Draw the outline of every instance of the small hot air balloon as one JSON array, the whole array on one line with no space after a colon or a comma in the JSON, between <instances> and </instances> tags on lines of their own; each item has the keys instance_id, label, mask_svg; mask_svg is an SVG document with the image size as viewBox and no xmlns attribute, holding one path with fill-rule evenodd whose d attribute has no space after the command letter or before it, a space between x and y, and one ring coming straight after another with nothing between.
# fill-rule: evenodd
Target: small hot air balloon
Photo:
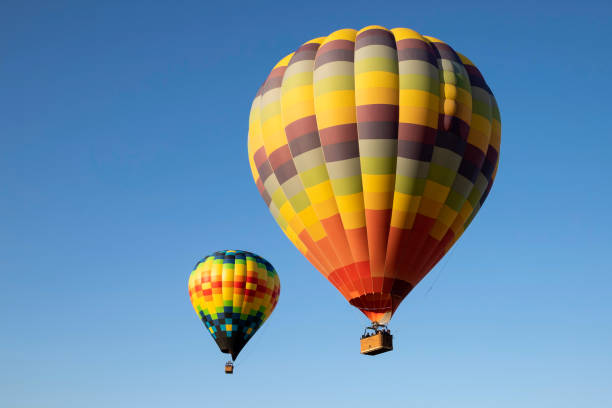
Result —
<instances>
[{"instance_id":1,"label":"small hot air balloon","mask_svg":"<svg viewBox=\"0 0 612 408\"><path fill-rule=\"evenodd\" d=\"M217 251L197 263L189 278L188 287L190 297L193 307L222 352L230 354L232 360L226 363L225 372L229 374L233 373L233 362L246 344L271 314L277 304L280 292L280 280L272 265L262 257L246 251L236 250Z\"/></svg>"},{"instance_id":2,"label":"small hot air balloon","mask_svg":"<svg viewBox=\"0 0 612 408\"><path fill-rule=\"evenodd\" d=\"M405 28L387 29L380 26L369 26L360 30L344 29L307 42L278 62L256 94L250 114L248 150L253 177L260 193L277 223L302 254L341 292L348 302L359 309L372 321L375 334L389 334L377 337L378 346L366 345L365 355L372 347L384 351L391 349L391 337L386 328L378 329L387 323L401 302L446 253L469 225L488 195L497 171L501 134L500 116L495 98L480 72L470 60L442 41Z\"/></svg>"}]
</instances>

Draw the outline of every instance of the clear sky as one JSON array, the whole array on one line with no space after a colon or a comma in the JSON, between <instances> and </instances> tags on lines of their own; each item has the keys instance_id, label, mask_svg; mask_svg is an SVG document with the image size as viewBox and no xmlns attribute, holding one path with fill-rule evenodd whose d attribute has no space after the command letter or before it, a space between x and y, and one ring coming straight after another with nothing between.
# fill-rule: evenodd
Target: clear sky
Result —
<instances>
[{"instance_id":1,"label":"clear sky","mask_svg":"<svg viewBox=\"0 0 612 408\"><path fill-rule=\"evenodd\" d=\"M401 407L584 407L612 407L612 307L610 125L612 6L606 1L455 2L361 1L282 2L132 1L3 1L0 12L0 407L43 408L263 406L270 407L376 406L378 402ZM502 144L499 174L484 208L455 248L406 299L390 324L395 336L395 351L376 357L359 356L359 338L367 321L298 252L279 230L252 182L246 152L249 109L253 96L275 62L306 41L345 27L360 28L373 24L408 27L448 42L478 65L499 101L502 118ZM250 250L265 256L278 270L283 285L278 308L241 354L234 377L221 373L226 356L221 354L193 311L187 293L187 278L197 259L225 247Z\"/></svg>"}]
</instances>

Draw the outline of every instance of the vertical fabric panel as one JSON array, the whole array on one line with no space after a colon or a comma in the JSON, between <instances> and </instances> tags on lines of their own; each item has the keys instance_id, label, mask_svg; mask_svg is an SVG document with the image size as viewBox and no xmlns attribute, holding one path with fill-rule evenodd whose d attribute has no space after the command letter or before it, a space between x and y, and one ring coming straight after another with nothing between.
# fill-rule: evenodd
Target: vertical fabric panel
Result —
<instances>
[{"instance_id":1,"label":"vertical fabric panel","mask_svg":"<svg viewBox=\"0 0 612 408\"><path fill-rule=\"evenodd\" d=\"M313 84L314 104L319 137L323 152L325 164L340 217L345 238L350 249L352 261L346 268L346 273L360 294L371 293L373 288L369 265L368 245L366 231L358 140L355 103L354 54L356 31L347 29L334 32L323 41L315 56Z\"/></svg>"},{"instance_id":2,"label":"vertical fabric panel","mask_svg":"<svg viewBox=\"0 0 612 408\"><path fill-rule=\"evenodd\" d=\"M398 59L394 35L384 27L370 26L358 32L355 45L355 97L360 160L364 200L364 208L370 265L370 272L373 283L373 293L380 296L372 296L368 304L360 304L362 308L368 308L375 313L385 313L389 298L388 291L383 291L387 242L392 211L396 168L399 90ZM391 288L391 279L387 279L385 288Z\"/></svg>"}]
</instances>

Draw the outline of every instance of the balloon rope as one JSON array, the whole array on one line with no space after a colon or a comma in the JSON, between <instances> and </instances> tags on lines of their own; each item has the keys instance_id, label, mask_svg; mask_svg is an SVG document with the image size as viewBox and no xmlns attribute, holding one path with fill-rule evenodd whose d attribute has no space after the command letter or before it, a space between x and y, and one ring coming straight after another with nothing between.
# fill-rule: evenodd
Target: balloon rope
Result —
<instances>
[{"instance_id":1,"label":"balloon rope","mask_svg":"<svg viewBox=\"0 0 612 408\"><path fill-rule=\"evenodd\" d=\"M451 258L451 256L456 246L457 245L454 245L447 254L446 259L446 261L442 267L434 280L429 288L426 292L424 296L425 297L429 296L428 295L436 284L444 271L449 262Z\"/></svg>"}]
</instances>

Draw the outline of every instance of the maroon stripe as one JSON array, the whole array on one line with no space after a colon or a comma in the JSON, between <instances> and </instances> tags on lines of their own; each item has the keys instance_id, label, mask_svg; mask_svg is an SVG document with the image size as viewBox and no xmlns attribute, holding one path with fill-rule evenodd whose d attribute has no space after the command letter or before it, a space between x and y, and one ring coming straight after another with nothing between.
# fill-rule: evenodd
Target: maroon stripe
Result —
<instances>
[{"instance_id":1,"label":"maroon stripe","mask_svg":"<svg viewBox=\"0 0 612 408\"><path fill-rule=\"evenodd\" d=\"M493 183L491 182L489 182L485 191L479 202L481 207L483 207L482 206L489 194Z\"/></svg>"},{"instance_id":2,"label":"maroon stripe","mask_svg":"<svg viewBox=\"0 0 612 408\"><path fill-rule=\"evenodd\" d=\"M354 62L354 50L349 50L339 49L323 53L318 53L315 59L315 63L314 67L316 69L325 64L331 62L341 61L345 61Z\"/></svg>"},{"instance_id":3,"label":"maroon stripe","mask_svg":"<svg viewBox=\"0 0 612 408\"><path fill-rule=\"evenodd\" d=\"M293 176L297 175L297 171L294 164L292 160L290 160L277 168L275 171L275 174L278 180L279 184L283 185L282 184Z\"/></svg>"},{"instance_id":4,"label":"maroon stripe","mask_svg":"<svg viewBox=\"0 0 612 408\"><path fill-rule=\"evenodd\" d=\"M431 161L433 153L433 145L414 141L402 140L398 140L398 149L397 153L399 157L427 162Z\"/></svg>"},{"instance_id":5,"label":"maroon stripe","mask_svg":"<svg viewBox=\"0 0 612 408\"><path fill-rule=\"evenodd\" d=\"M457 172L469 180L473 183L475 182L478 175L485 159L485 155L480 149L473 145L468 143L466 146L463 156L462 161Z\"/></svg>"},{"instance_id":6,"label":"maroon stripe","mask_svg":"<svg viewBox=\"0 0 612 408\"><path fill-rule=\"evenodd\" d=\"M358 139L357 126L354 122L349 124L338 125L319 130L319 134L321 142L323 146L335 144L348 141L355 141Z\"/></svg>"},{"instance_id":7,"label":"maroon stripe","mask_svg":"<svg viewBox=\"0 0 612 408\"><path fill-rule=\"evenodd\" d=\"M359 147L357 141L349 141L325 146L323 146L324 155L326 162L331 162L349 159L352 158L359 157Z\"/></svg>"},{"instance_id":8,"label":"maroon stripe","mask_svg":"<svg viewBox=\"0 0 612 408\"><path fill-rule=\"evenodd\" d=\"M427 50L417 49L408 49L398 50L398 61L414 60L418 60L428 62L433 65L437 67L436 55L432 52Z\"/></svg>"},{"instance_id":9,"label":"maroon stripe","mask_svg":"<svg viewBox=\"0 0 612 408\"><path fill-rule=\"evenodd\" d=\"M464 66L469 76L480 77L478 78L483 78L482 74L481 73L478 69L478 68L472 65L466 64Z\"/></svg>"},{"instance_id":10,"label":"maroon stripe","mask_svg":"<svg viewBox=\"0 0 612 408\"><path fill-rule=\"evenodd\" d=\"M465 151L463 156L463 160L466 160L479 167L481 167L485 158L485 155L483 151L477 147L469 143L467 143Z\"/></svg>"},{"instance_id":11,"label":"maroon stripe","mask_svg":"<svg viewBox=\"0 0 612 408\"><path fill-rule=\"evenodd\" d=\"M295 63L300 61L309 60L314 60L316 55L316 50L312 50L314 51L303 51L295 54L290 61L288 66L290 66Z\"/></svg>"},{"instance_id":12,"label":"maroon stripe","mask_svg":"<svg viewBox=\"0 0 612 408\"><path fill-rule=\"evenodd\" d=\"M270 196L267 191L264 190L261 194L262 197L267 206L269 207L272 201Z\"/></svg>"},{"instance_id":13,"label":"maroon stripe","mask_svg":"<svg viewBox=\"0 0 612 408\"><path fill-rule=\"evenodd\" d=\"M258 171L261 179L263 183L265 183L267 179L273 172L273 171L268 161L266 160L262 165L258 167Z\"/></svg>"},{"instance_id":14,"label":"maroon stripe","mask_svg":"<svg viewBox=\"0 0 612 408\"><path fill-rule=\"evenodd\" d=\"M313 43L307 43L298 48L298 49L290 60L289 65L299 61L306 60L314 60L317 51L321 44Z\"/></svg>"},{"instance_id":15,"label":"maroon stripe","mask_svg":"<svg viewBox=\"0 0 612 408\"><path fill-rule=\"evenodd\" d=\"M283 77L270 77L265 83L263 87L262 93L264 94L273 89L276 89L281 87Z\"/></svg>"},{"instance_id":16,"label":"maroon stripe","mask_svg":"<svg viewBox=\"0 0 612 408\"><path fill-rule=\"evenodd\" d=\"M358 134L359 139L397 139L398 131L398 125L397 121L388 121L386 122L360 122L357 124Z\"/></svg>"},{"instance_id":17,"label":"maroon stripe","mask_svg":"<svg viewBox=\"0 0 612 408\"><path fill-rule=\"evenodd\" d=\"M265 190L265 187L264 187L262 182L260 178L258 177L256 182L256 186L258 190L262 195Z\"/></svg>"},{"instance_id":18,"label":"maroon stripe","mask_svg":"<svg viewBox=\"0 0 612 408\"><path fill-rule=\"evenodd\" d=\"M291 153L288 145L283 145L270 154L269 159L268 159L271 165L272 169L276 170L280 166L286 162L292 159Z\"/></svg>"},{"instance_id":19,"label":"maroon stripe","mask_svg":"<svg viewBox=\"0 0 612 408\"><path fill-rule=\"evenodd\" d=\"M285 131L288 141L292 142L291 141L305 134L309 133L316 132L318 128L315 115L311 115L297 120L291 123L285 127Z\"/></svg>"},{"instance_id":20,"label":"maroon stripe","mask_svg":"<svg viewBox=\"0 0 612 408\"><path fill-rule=\"evenodd\" d=\"M265 147L261 146L255 153L253 157L254 159L255 166L258 167L262 165L267 159L267 156L265 151Z\"/></svg>"},{"instance_id":21,"label":"maroon stripe","mask_svg":"<svg viewBox=\"0 0 612 408\"><path fill-rule=\"evenodd\" d=\"M399 109L398 105L380 104L371 104L369 105L358 105L356 108L356 113L358 122L390 121L397 121L399 116Z\"/></svg>"},{"instance_id":22,"label":"maroon stripe","mask_svg":"<svg viewBox=\"0 0 612 408\"><path fill-rule=\"evenodd\" d=\"M314 132L305 134L293 140L289 143L290 149L294 158L301 154L322 146L321 145L318 132Z\"/></svg>"},{"instance_id":23,"label":"maroon stripe","mask_svg":"<svg viewBox=\"0 0 612 408\"><path fill-rule=\"evenodd\" d=\"M420 142L432 145L435 143L436 136L437 134L437 130L427 126L409 123L398 123L398 139L403 140Z\"/></svg>"},{"instance_id":24,"label":"maroon stripe","mask_svg":"<svg viewBox=\"0 0 612 408\"><path fill-rule=\"evenodd\" d=\"M396 44L395 39L392 33L386 30L378 29L370 29L365 31L364 31L357 35L355 45L355 50L370 45L380 45L387 46L394 49L396 48Z\"/></svg>"},{"instance_id":25,"label":"maroon stripe","mask_svg":"<svg viewBox=\"0 0 612 408\"><path fill-rule=\"evenodd\" d=\"M448 132L452 132L460 135L463 140L466 141L469 134L470 126L462 120L460 118L450 115L439 114L438 121L438 129L443 130Z\"/></svg>"},{"instance_id":26,"label":"maroon stripe","mask_svg":"<svg viewBox=\"0 0 612 408\"><path fill-rule=\"evenodd\" d=\"M489 180L491 179L496 164L498 160L498 154L497 150L490 145L489 144L487 152L486 157L481 170L482 174Z\"/></svg>"},{"instance_id":27,"label":"maroon stripe","mask_svg":"<svg viewBox=\"0 0 612 408\"><path fill-rule=\"evenodd\" d=\"M462 64L460 59L453 49L449 46L446 44L441 43L437 42L432 42L431 45L435 48L442 59L445 59L454 61L459 63Z\"/></svg>"},{"instance_id":28,"label":"maroon stripe","mask_svg":"<svg viewBox=\"0 0 612 408\"><path fill-rule=\"evenodd\" d=\"M318 50L321 44L319 43L314 42L310 42L300 46L296 52L296 54L301 52L308 51L314 51Z\"/></svg>"},{"instance_id":29,"label":"maroon stripe","mask_svg":"<svg viewBox=\"0 0 612 408\"><path fill-rule=\"evenodd\" d=\"M275 68L269 73L268 79L276 77L282 77L287 67L285 66L280 66Z\"/></svg>"},{"instance_id":30,"label":"maroon stripe","mask_svg":"<svg viewBox=\"0 0 612 408\"><path fill-rule=\"evenodd\" d=\"M457 133L440 130L439 129L436 137L435 146L441 148L447 149L456 153L462 157L467 143Z\"/></svg>"},{"instance_id":31,"label":"maroon stripe","mask_svg":"<svg viewBox=\"0 0 612 408\"><path fill-rule=\"evenodd\" d=\"M470 83L472 86L479 87L485 90L490 93L492 93L479 70L475 67L470 65L464 65L469 77Z\"/></svg>"},{"instance_id":32,"label":"maroon stripe","mask_svg":"<svg viewBox=\"0 0 612 408\"><path fill-rule=\"evenodd\" d=\"M473 183L475 183L480 170L480 167L468 161L463 160L461 163L457 171L457 173L461 175Z\"/></svg>"},{"instance_id":33,"label":"maroon stripe","mask_svg":"<svg viewBox=\"0 0 612 408\"><path fill-rule=\"evenodd\" d=\"M431 53L431 49L430 45L426 42L418 39L404 39L397 42L397 48L399 52L399 50L410 49L420 49L425 50Z\"/></svg>"},{"instance_id":34,"label":"maroon stripe","mask_svg":"<svg viewBox=\"0 0 612 408\"><path fill-rule=\"evenodd\" d=\"M321 46L318 51L318 54L322 54L329 51L334 50L340 49L349 50L354 50L354 42L349 40L333 40Z\"/></svg>"}]
</instances>

